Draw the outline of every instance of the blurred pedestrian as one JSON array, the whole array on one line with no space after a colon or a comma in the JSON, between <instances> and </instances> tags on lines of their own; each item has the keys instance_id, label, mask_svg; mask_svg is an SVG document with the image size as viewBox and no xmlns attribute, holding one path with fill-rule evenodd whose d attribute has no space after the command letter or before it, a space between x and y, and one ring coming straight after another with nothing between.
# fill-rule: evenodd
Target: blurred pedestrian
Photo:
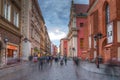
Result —
<instances>
[{"instance_id":1,"label":"blurred pedestrian","mask_svg":"<svg viewBox=\"0 0 120 80\"><path fill-rule=\"evenodd\" d=\"M63 57L60 61L60 62L61 67L64 63L63 62Z\"/></svg>"},{"instance_id":2,"label":"blurred pedestrian","mask_svg":"<svg viewBox=\"0 0 120 80\"><path fill-rule=\"evenodd\" d=\"M67 57L65 55L64 60L66 66L67 64Z\"/></svg>"},{"instance_id":3,"label":"blurred pedestrian","mask_svg":"<svg viewBox=\"0 0 120 80\"><path fill-rule=\"evenodd\" d=\"M38 65L40 71L41 70L43 69L43 58L42 55L39 59L39 67Z\"/></svg>"},{"instance_id":4,"label":"blurred pedestrian","mask_svg":"<svg viewBox=\"0 0 120 80\"><path fill-rule=\"evenodd\" d=\"M57 58L59 57L55 57L55 62L58 64L59 59Z\"/></svg>"},{"instance_id":5,"label":"blurred pedestrian","mask_svg":"<svg viewBox=\"0 0 120 80\"><path fill-rule=\"evenodd\" d=\"M34 63L36 63L38 60L38 58L36 54L33 58Z\"/></svg>"},{"instance_id":6,"label":"blurred pedestrian","mask_svg":"<svg viewBox=\"0 0 120 80\"><path fill-rule=\"evenodd\" d=\"M52 56L48 57L51 59L49 59L50 61L50 66L52 66L53 57Z\"/></svg>"},{"instance_id":7,"label":"blurred pedestrian","mask_svg":"<svg viewBox=\"0 0 120 80\"><path fill-rule=\"evenodd\" d=\"M28 58L29 62L30 67L32 64L33 56L31 55L30 54Z\"/></svg>"}]
</instances>

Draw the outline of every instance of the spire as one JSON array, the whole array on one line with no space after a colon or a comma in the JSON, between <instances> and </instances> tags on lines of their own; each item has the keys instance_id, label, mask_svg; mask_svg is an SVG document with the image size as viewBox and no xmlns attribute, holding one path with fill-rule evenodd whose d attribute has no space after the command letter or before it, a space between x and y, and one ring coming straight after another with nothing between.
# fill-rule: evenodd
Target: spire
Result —
<instances>
[{"instance_id":1,"label":"spire","mask_svg":"<svg viewBox=\"0 0 120 80\"><path fill-rule=\"evenodd\" d=\"M71 3L74 4L74 0L72 0Z\"/></svg>"}]
</instances>

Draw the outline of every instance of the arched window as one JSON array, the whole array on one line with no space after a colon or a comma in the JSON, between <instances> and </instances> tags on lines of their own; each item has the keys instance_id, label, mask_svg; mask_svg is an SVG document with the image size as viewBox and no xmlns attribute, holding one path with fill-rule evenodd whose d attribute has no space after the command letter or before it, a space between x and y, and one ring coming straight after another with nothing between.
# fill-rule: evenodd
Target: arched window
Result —
<instances>
[{"instance_id":1,"label":"arched window","mask_svg":"<svg viewBox=\"0 0 120 80\"><path fill-rule=\"evenodd\" d=\"M105 10L106 23L107 25L110 21L110 9L108 4L107 3Z\"/></svg>"}]
</instances>

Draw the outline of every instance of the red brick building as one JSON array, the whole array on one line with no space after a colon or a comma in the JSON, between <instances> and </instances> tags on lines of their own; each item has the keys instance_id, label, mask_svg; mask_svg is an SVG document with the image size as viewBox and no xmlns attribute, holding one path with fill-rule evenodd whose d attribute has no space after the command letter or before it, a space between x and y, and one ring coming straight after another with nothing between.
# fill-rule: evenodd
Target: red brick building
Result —
<instances>
[{"instance_id":1,"label":"red brick building","mask_svg":"<svg viewBox=\"0 0 120 80\"><path fill-rule=\"evenodd\" d=\"M106 63L112 60L113 61L117 62L120 61L120 35L119 37L120 31L119 32L120 28L120 5L119 7L120 3L120 0L91 0L89 1L90 3L88 11L88 18L89 34L89 59L91 60L99 56L100 57L102 57L104 62L106 62ZM100 34L100 37L98 33L100 33L103 35L101 36ZM94 38L97 38L97 40L94 40Z\"/></svg>"},{"instance_id":2,"label":"red brick building","mask_svg":"<svg viewBox=\"0 0 120 80\"><path fill-rule=\"evenodd\" d=\"M52 51L51 49L51 55L53 56L57 56L58 52L58 49L56 45L52 44L51 47Z\"/></svg>"},{"instance_id":3,"label":"red brick building","mask_svg":"<svg viewBox=\"0 0 120 80\"><path fill-rule=\"evenodd\" d=\"M87 29L88 30L87 26L86 22L87 24L87 10L89 6L86 4L75 4L72 0L70 15L69 27L68 40L69 38L68 45L69 43L68 48L69 48L68 51L69 49L68 54L69 52L71 56L74 57L81 57L83 59L87 58L87 53L88 41L87 37L88 38L87 34L88 35L87 31L88 33Z\"/></svg>"}]
</instances>

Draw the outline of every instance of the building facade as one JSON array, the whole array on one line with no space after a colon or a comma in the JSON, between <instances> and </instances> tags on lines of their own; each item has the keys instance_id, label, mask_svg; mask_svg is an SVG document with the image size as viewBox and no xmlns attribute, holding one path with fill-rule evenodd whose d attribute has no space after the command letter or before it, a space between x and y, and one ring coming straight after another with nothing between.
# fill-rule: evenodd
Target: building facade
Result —
<instances>
[{"instance_id":1,"label":"building facade","mask_svg":"<svg viewBox=\"0 0 120 80\"><path fill-rule=\"evenodd\" d=\"M120 6L120 0L90 0L90 5L88 11L88 18L89 34L89 59L91 60L97 57L102 57L103 61L103 62L108 63L111 61L119 62L120 60L120 36L119 38L120 30L119 32L120 28L120 9L119 4ZM94 39L97 38L97 40Z\"/></svg>"},{"instance_id":2,"label":"building facade","mask_svg":"<svg viewBox=\"0 0 120 80\"><path fill-rule=\"evenodd\" d=\"M51 46L51 55L55 57L56 56L58 55L58 50L57 46L52 43Z\"/></svg>"},{"instance_id":3,"label":"building facade","mask_svg":"<svg viewBox=\"0 0 120 80\"><path fill-rule=\"evenodd\" d=\"M66 56L69 57L68 50L68 39L66 38L64 38L60 40L60 53L62 56Z\"/></svg>"},{"instance_id":4,"label":"building facade","mask_svg":"<svg viewBox=\"0 0 120 80\"><path fill-rule=\"evenodd\" d=\"M71 57L80 57L85 56L83 55L88 53L85 53L86 48L87 46L87 42L88 44L86 37L87 39L87 24L86 26L87 18L87 13L88 5L84 4L74 4L73 0L72 2L70 12L70 18L69 25L68 40L68 53L69 53ZM84 54L81 53L85 52L84 53Z\"/></svg>"},{"instance_id":5,"label":"building facade","mask_svg":"<svg viewBox=\"0 0 120 80\"><path fill-rule=\"evenodd\" d=\"M47 26L45 30L45 34L46 38L45 36L45 42L44 40L45 44L46 54L50 55L51 53L51 41L47 30Z\"/></svg>"},{"instance_id":6,"label":"building facade","mask_svg":"<svg viewBox=\"0 0 120 80\"><path fill-rule=\"evenodd\" d=\"M20 25L21 17L20 19L21 15L21 0L0 0L0 66L2 66L8 64L14 63L20 60L20 55L21 51L20 47L21 41L21 23Z\"/></svg>"},{"instance_id":7,"label":"building facade","mask_svg":"<svg viewBox=\"0 0 120 80\"><path fill-rule=\"evenodd\" d=\"M38 0L29 0L31 1L27 0L22 0L22 19L21 24L22 30L21 32L23 36L22 37L22 52L23 60L28 60L28 56L31 55L37 55L39 52L40 54L41 46L40 44L42 40L41 30L43 30L44 26L44 19L43 19L39 4L38 5Z\"/></svg>"}]
</instances>

